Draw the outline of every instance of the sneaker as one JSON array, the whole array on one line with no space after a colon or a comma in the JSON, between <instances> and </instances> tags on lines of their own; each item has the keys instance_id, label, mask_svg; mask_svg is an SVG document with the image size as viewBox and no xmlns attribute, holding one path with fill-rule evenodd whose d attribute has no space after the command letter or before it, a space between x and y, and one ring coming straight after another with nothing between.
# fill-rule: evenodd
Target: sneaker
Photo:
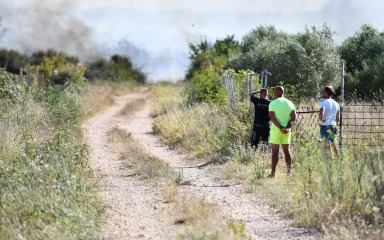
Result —
<instances>
[{"instance_id":1,"label":"sneaker","mask_svg":"<svg viewBox=\"0 0 384 240\"><path fill-rule=\"evenodd\" d=\"M291 173L287 173L287 177L290 177L288 178L292 177L292 174Z\"/></svg>"}]
</instances>

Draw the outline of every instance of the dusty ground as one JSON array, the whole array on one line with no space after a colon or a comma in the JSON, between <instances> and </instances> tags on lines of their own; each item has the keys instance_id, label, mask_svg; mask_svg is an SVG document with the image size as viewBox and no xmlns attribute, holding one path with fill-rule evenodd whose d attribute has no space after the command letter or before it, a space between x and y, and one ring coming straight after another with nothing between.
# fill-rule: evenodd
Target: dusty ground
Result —
<instances>
[{"instance_id":1,"label":"dusty ground","mask_svg":"<svg viewBox=\"0 0 384 240\"><path fill-rule=\"evenodd\" d=\"M291 221L278 216L275 210L269 207L264 199L251 194L244 193L238 185L232 185L216 178L204 168L198 168L198 163L194 163L186 156L176 152L161 143L157 136L153 134L151 125L153 120L150 116L150 101L144 108L128 118L115 116L129 101L143 96L139 94L131 94L124 96L116 97L116 104L92 118L87 120L84 126L87 142L92 149L91 164L101 188L100 194L107 206L103 229L103 238L108 239L175 239L183 228L174 224L174 220L161 210L162 200L159 190L134 175L133 169L128 168L112 154L108 142L107 132L116 124L120 128L132 133L133 138L139 141L141 145L151 153L167 162L174 168L183 173L183 180L190 184L179 186L181 192L189 193L215 205L226 220L244 221L247 235L254 239L317 239L319 235L309 230L293 227Z\"/></svg>"}]
</instances>

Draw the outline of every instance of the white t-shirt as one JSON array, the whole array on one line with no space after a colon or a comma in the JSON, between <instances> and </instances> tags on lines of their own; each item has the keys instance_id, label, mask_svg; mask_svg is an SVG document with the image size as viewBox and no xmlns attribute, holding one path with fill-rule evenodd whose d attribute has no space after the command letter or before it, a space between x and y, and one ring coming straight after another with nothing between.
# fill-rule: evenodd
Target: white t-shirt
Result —
<instances>
[{"instance_id":1,"label":"white t-shirt","mask_svg":"<svg viewBox=\"0 0 384 240\"><path fill-rule=\"evenodd\" d=\"M322 125L336 125L336 117L337 113L340 109L339 104L335 101L332 99L325 99L320 105L320 109L323 108L324 108L324 112L322 121L323 121Z\"/></svg>"}]
</instances>

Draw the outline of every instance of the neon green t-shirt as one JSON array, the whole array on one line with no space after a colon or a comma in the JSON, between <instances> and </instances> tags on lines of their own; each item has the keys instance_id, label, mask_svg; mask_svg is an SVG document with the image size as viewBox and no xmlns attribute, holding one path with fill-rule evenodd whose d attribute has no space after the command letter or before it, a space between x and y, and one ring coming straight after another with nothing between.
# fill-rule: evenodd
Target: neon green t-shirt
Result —
<instances>
[{"instance_id":1,"label":"neon green t-shirt","mask_svg":"<svg viewBox=\"0 0 384 240\"><path fill-rule=\"evenodd\" d=\"M274 112L276 120L284 127L285 127L289 124L290 116L291 112L295 110L295 107L293 103L287 99L283 97L279 97L271 102L269 106L269 112ZM272 126L278 127L274 125L272 122Z\"/></svg>"}]
</instances>

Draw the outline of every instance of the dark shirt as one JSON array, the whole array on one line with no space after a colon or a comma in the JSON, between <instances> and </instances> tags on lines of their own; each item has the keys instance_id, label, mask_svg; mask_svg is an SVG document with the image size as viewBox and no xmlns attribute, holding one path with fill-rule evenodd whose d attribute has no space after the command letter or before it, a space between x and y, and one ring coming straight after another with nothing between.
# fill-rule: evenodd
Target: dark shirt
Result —
<instances>
[{"instance_id":1,"label":"dark shirt","mask_svg":"<svg viewBox=\"0 0 384 240\"><path fill-rule=\"evenodd\" d=\"M269 117L269 105L271 101L267 99L258 98L254 96L251 96L251 100L255 107L255 113L254 122L254 126L264 126L269 125L270 118Z\"/></svg>"}]
</instances>

